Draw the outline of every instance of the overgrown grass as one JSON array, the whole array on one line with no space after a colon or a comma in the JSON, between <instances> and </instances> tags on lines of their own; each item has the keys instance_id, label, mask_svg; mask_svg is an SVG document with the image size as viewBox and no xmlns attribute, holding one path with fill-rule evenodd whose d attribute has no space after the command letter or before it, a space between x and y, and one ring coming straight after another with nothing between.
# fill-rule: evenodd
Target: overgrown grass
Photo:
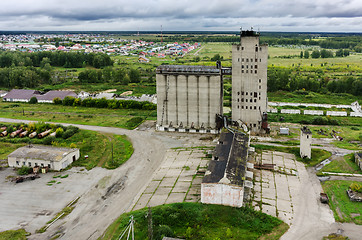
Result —
<instances>
[{"instance_id":1,"label":"overgrown grass","mask_svg":"<svg viewBox=\"0 0 362 240\"><path fill-rule=\"evenodd\" d=\"M354 96L350 94L344 93L334 93L324 94L312 92L305 91L304 94L301 94L301 91L292 92L282 91L278 91L274 92L268 92L268 101L282 102L305 103L310 103L333 104L344 104L349 105L353 102L359 100L357 101L362 101L361 96Z\"/></svg>"},{"instance_id":2,"label":"overgrown grass","mask_svg":"<svg viewBox=\"0 0 362 240\"><path fill-rule=\"evenodd\" d=\"M118 109L105 109L67 106L65 106L50 104L38 104L16 103L0 102L0 117L7 118L31 120L49 122L58 122L78 124L104 126L125 128L128 129L133 129L139 125L142 121L137 121L136 125L133 122L136 117L140 117L143 120L147 119L150 120L155 120L157 116L155 110Z\"/></svg>"},{"instance_id":3,"label":"overgrown grass","mask_svg":"<svg viewBox=\"0 0 362 240\"><path fill-rule=\"evenodd\" d=\"M311 159L305 158L301 158L300 155L300 149L297 147L284 147L265 145L257 144L253 144L250 146L254 147L258 151L264 150L284 152L294 154L296 158L296 160L304 163L308 166L314 166L331 156L331 153L327 151L320 149L312 148L312 154Z\"/></svg>"},{"instance_id":4,"label":"overgrown grass","mask_svg":"<svg viewBox=\"0 0 362 240\"><path fill-rule=\"evenodd\" d=\"M74 162L69 166L82 166L89 170L97 166L109 169L114 169L118 167L129 159L133 153L134 150L131 141L124 135L104 134L87 130L79 130L79 132L72 136L66 139L60 138L54 138L51 143L53 146L64 147L75 147L80 149L80 159ZM23 146L27 143L32 143L36 144L41 143L41 139L17 138L14 139L10 138L0 138L1 141L5 141L7 140L12 141L16 140L20 141L24 141L24 143L19 143L15 144L7 142L0 142L0 156L4 158L18 147ZM112 156L112 146L113 148L113 159ZM88 154L88 158L84 157Z\"/></svg>"},{"instance_id":5,"label":"overgrown grass","mask_svg":"<svg viewBox=\"0 0 362 240\"><path fill-rule=\"evenodd\" d=\"M15 144L4 142L0 142L0 159L7 159L7 156L12 152L18 148L23 146L26 144L24 143Z\"/></svg>"},{"instance_id":6,"label":"overgrown grass","mask_svg":"<svg viewBox=\"0 0 362 240\"><path fill-rule=\"evenodd\" d=\"M28 233L23 229L19 229L17 230L10 230L2 232L0 232L0 240L26 240L28 235L31 235Z\"/></svg>"},{"instance_id":7,"label":"overgrown grass","mask_svg":"<svg viewBox=\"0 0 362 240\"><path fill-rule=\"evenodd\" d=\"M362 208L360 202L354 202L350 201L346 193L346 191L353 182L354 181L345 181L338 180L334 181L327 181L322 184L323 189L327 194L329 198L329 204L334 214L335 220L341 222L353 222L360 225L362 224ZM359 214L361 215L352 217L352 214Z\"/></svg>"},{"instance_id":8,"label":"overgrown grass","mask_svg":"<svg viewBox=\"0 0 362 240\"><path fill-rule=\"evenodd\" d=\"M355 162L354 159L354 154L349 154L342 157L338 158L334 160L330 163L323 167L320 171L321 172L327 172L342 173L361 174L362 174L362 172L361 170Z\"/></svg>"},{"instance_id":9,"label":"overgrown grass","mask_svg":"<svg viewBox=\"0 0 362 240\"><path fill-rule=\"evenodd\" d=\"M177 237L185 239L203 239L207 240L222 239L259 239L262 235L270 234L275 232L276 237L267 239L277 239L288 229L281 220L260 212L255 211L249 208L235 208L217 205L211 205L196 203L176 203L174 204L164 205L152 208L153 235L153 239L158 240L164 236L173 237ZM133 215L135 222L135 239L148 239L148 218L147 220L148 209L143 209L121 215L117 220L108 227L102 239L117 239L129 222L130 216Z\"/></svg>"}]
</instances>

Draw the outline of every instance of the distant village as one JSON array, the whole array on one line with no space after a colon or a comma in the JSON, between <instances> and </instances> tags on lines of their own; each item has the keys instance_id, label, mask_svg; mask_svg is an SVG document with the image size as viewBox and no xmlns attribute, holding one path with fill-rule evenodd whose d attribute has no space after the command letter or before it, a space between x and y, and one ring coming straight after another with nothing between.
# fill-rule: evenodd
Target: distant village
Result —
<instances>
[{"instance_id":1,"label":"distant village","mask_svg":"<svg viewBox=\"0 0 362 240\"><path fill-rule=\"evenodd\" d=\"M155 56L160 58L164 58L167 56L183 56L189 52L201 46L200 43L196 43L192 44L188 43L181 43L175 42L166 44L142 41L121 39L107 38L91 35L78 34L74 35L0 35L0 49L10 51L30 52L49 51L63 51L67 52L74 51L82 51L86 53L105 53L109 55L117 55L126 56L131 55L135 56L139 55L143 57L139 62L148 62L147 56ZM60 41L55 41L47 42L46 39L60 39Z\"/></svg>"}]
</instances>

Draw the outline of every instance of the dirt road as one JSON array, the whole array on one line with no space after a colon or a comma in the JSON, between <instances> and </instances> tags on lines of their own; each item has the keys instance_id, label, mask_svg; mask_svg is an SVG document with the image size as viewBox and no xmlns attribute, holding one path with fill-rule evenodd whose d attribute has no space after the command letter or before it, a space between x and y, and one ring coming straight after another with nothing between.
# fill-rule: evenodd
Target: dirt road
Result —
<instances>
[{"instance_id":1,"label":"dirt road","mask_svg":"<svg viewBox=\"0 0 362 240\"><path fill-rule=\"evenodd\" d=\"M112 171L106 171L104 178L107 181L105 187L100 187L100 184L96 184L83 194L77 203L75 208L71 214L55 223L44 234L32 234L28 239L49 239L57 233L63 235L58 239L97 239L104 231L118 216L127 211L150 180L153 173L163 161L166 150L171 147L176 147L183 146L183 140L168 137L167 135L159 134L152 131L134 131L109 127L102 127L71 124L83 129L115 134L126 134L131 140L135 150L133 155L127 162L117 169ZM0 122L31 122L31 121L0 118Z\"/></svg>"}]
</instances>

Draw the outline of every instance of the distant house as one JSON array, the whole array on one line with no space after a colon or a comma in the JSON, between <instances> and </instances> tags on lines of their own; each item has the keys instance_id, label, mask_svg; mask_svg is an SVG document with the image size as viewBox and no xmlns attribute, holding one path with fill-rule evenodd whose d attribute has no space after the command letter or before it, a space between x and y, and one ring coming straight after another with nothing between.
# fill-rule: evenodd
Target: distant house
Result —
<instances>
[{"instance_id":1,"label":"distant house","mask_svg":"<svg viewBox=\"0 0 362 240\"><path fill-rule=\"evenodd\" d=\"M43 103L53 103L53 100L56 98L58 98L62 100L67 96L77 98L78 95L76 94L72 91L50 91L46 93L45 94L36 96L38 100L38 102Z\"/></svg>"},{"instance_id":2,"label":"distant house","mask_svg":"<svg viewBox=\"0 0 362 240\"><path fill-rule=\"evenodd\" d=\"M41 92L34 90L15 89L13 89L3 97L3 101L12 102L29 102L29 101L32 97L36 97Z\"/></svg>"},{"instance_id":3,"label":"distant house","mask_svg":"<svg viewBox=\"0 0 362 240\"><path fill-rule=\"evenodd\" d=\"M138 61L138 62L142 63L146 63L150 62L150 60L144 56L139 56Z\"/></svg>"},{"instance_id":4,"label":"distant house","mask_svg":"<svg viewBox=\"0 0 362 240\"><path fill-rule=\"evenodd\" d=\"M58 171L65 168L75 161L79 159L80 156L79 149L75 148L61 148L49 146L41 145L33 145L29 146L26 146L19 148L10 154L8 156L8 165L11 167L23 167L21 166L34 167L38 166L41 167L47 167L50 169Z\"/></svg>"},{"instance_id":5,"label":"distant house","mask_svg":"<svg viewBox=\"0 0 362 240\"><path fill-rule=\"evenodd\" d=\"M215 149L215 153L212 160L210 161L208 169L203 179L201 186L201 202L207 204L214 204L225 205L235 207L242 207L244 202L244 197L247 196L253 186L252 179L254 174L250 171L247 171L247 168L253 168L253 164L247 162L248 160L248 151L249 145L247 136L240 133L233 133L230 132L226 133L221 133L219 143Z\"/></svg>"},{"instance_id":6,"label":"distant house","mask_svg":"<svg viewBox=\"0 0 362 240\"><path fill-rule=\"evenodd\" d=\"M4 97L8 92L0 90L0 97Z\"/></svg>"}]
</instances>

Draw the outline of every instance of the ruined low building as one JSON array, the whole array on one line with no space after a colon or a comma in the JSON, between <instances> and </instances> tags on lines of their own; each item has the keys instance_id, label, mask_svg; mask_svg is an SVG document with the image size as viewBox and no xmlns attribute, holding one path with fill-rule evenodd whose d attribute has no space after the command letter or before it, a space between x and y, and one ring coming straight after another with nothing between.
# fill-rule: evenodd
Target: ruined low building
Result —
<instances>
[{"instance_id":1,"label":"ruined low building","mask_svg":"<svg viewBox=\"0 0 362 240\"><path fill-rule=\"evenodd\" d=\"M301 127L300 142L300 154L301 158L307 158L311 159L311 150L312 134L311 130L305 126L302 129Z\"/></svg>"},{"instance_id":2,"label":"ruined low building","mask_svg":"<svg viewBox=\"0 0 362 240\"><path fill-rule=\"evenodd\" d=\"M248 163L248 155L249 141L246 135L239 133L233 133L230 132L226 133L221 133L219 143L216 147L213 159L210 161L208 169L203 179L201 186L201 203L225 205L235 207L242 207L245 199L253 186L252 180L253 176L253 172L246 170L249 168L253 168L253 164Z\"/></svg>"},{"instance_id":3,"label":"ruined low building","mask_svg":"<svg viewBox=\"0 0 362 240\"><path fill-rule=\"evenodd\" d=\"M357 165L358 165L361 170L362 170L362 152L359 152L354 154L355 158L355 161Z\"/></svg>"},{"instance_id":4,"label":"ruined low building","mask_svg":"<svg viewBox=\"0 0 362 240\"><path fill-rule=\"evenodd\" d=\"M46 167L49 169L58 171L65 168L75 161L79 159L80 156L79 149L75 148L63 148L41 145L29 145L16 149L15 151L8 155L8 163L9 167L15 167L19 168L23 166L32 167Z\"/></svg>"}]
</instances>

